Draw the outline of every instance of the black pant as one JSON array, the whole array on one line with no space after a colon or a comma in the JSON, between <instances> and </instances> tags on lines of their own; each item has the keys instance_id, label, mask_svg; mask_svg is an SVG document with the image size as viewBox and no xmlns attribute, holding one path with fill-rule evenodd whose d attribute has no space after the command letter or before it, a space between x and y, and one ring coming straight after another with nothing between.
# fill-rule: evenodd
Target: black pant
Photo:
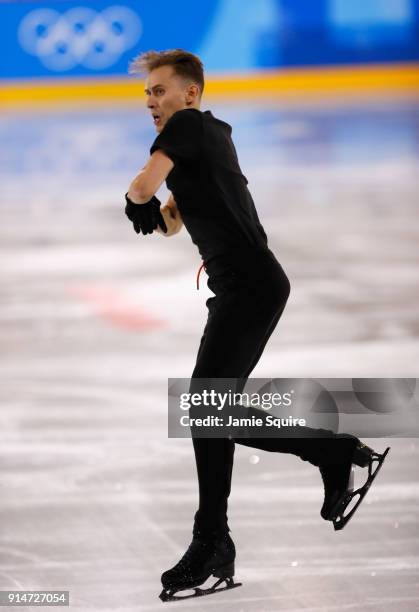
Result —
<instances>
[{"instance_id":1,"label":"black pant","mask_svg":"<svg viewBox=\"0 0 419 612\"><path fill-rule=\"evenodd\" d=\"M209 276L208 286L216 295L207 300L208 318L201 340L192 378L240 378L241 388L234 390L241 391L247 378L258 363L267 342L280 318L290 294L290 283L280 264L269 249L255 249L242 254L214 260L205 267ZM316 457L322 441L299 438L198 438L193 436L193 440L199 485L199 508L195 516L194 532L208 533L214 530L228 530L227 517L227 501L230 494L235 442L267 451L292 453L316 464Z\"/></svg>"}]
</instances>

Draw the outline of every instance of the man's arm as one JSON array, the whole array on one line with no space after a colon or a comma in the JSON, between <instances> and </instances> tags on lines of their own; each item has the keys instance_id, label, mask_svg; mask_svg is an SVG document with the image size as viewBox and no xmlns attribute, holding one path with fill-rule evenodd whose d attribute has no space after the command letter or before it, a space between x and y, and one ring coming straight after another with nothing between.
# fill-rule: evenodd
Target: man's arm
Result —
<instances>
[{"instance_id":1,"label":"man's arm","mask_svg":"<svg viewBox=\"0 0 419 612\"><path fill-rule=\"evenodd\" d=\"M168 237L176 234L180 231L183 226L183 222L179 211L177 207L176 202L172 194L171 193L165 205L162 206L160 210L167 227L167 233L164 233L158 225L156 231L164 236Z\"/></svg>"},{"instance_id":2,"label":"man's arm","mask_svg":"<svg viewBox=\"0 0 419 612\"><path fill-rule=\"evenodd\" d=\"M142 204L148 202L158 190L174 166L173 162L160 148L152 154L144 167L132 181L128 191L128 198L135 204Z\"/></svg>"}]
</instances>

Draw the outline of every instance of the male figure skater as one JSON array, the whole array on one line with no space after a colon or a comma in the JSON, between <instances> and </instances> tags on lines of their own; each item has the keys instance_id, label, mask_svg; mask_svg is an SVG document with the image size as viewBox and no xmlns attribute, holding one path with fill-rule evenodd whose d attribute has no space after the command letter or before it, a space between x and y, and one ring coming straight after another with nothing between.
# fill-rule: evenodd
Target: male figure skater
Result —
<instances>
[{"instance_id":1,"label":"male figure skater","mask_svg":"<svg viewBox=\"0 0 419 612\"><path fill-rule=\"evenodd\" d=\"M150 150L150 159L132 182L126 195L126 213L137 233L149 234L155 231L165 236L172 236L185 226L198 249L209 277L208 285L215 295L207 300L208 318L200 344L192 379L227 378L247 379L259 360L266 344L281 316L290 292L289 279L268 246L266 234L261 224L245 177L241 171L231 135L231 126L200 107L204 84L203 65L198 57L180 49L161 51L150 51L142 54L133 62L132 71L145 74L147 105L158 134ZM369 468L368 482L358 491L361 501L387 454L379 455L352 436L327 432L316 440L304 438L193 438L199 486L199 507L195 515L192 541L186 553L176 565L162 575L163 593L159 596L165 601L176 599L176 591L195 588L195 596L233 587L235 548L229 533L227 518L227 502L230 491L235 442L270 451L292 453L320 468L325 488L325 499L321 512L322 518L333 521L335 529L341 529L353 513L345 517L343 513L352 497L350 481L353 464ZM155 194L164 180L171 194L167 202L162 208ZM210 589L198 589L211 575L219 579ZM373 460L379 464L372 473Z\"/></svg>"}]
</instances>

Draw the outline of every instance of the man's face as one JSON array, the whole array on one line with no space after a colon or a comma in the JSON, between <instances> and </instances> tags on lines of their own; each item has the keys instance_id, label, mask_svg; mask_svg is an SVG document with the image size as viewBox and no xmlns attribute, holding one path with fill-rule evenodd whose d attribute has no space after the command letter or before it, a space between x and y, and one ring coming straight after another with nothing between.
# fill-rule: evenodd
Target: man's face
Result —
<instances>
[{"instance_id":1,"label":"man's face","mask_svg":"<svg viewBox=\"0 0 419 612\"><path fill-rule=\"evenodd\" d=\"M168 120L176 111L186 108L193 107L194 97L190 92L190 85L181 77L174 73L172 66L162 66L151 71L148 75L145 85L145 91L147 98L147 107L152 115L156 130L159 134Z\"/></svg>"}]
</instances>

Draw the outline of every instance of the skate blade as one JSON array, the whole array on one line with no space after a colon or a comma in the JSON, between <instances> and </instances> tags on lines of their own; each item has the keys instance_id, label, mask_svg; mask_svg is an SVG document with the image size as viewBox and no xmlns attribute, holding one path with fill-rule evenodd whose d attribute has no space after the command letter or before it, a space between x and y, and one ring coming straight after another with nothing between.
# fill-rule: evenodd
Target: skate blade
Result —
<instances>
[{"instance_id":1,"label":"skate blade","mask_svg":"<svg viewBox=\"0 0 419 612\"><path fill-rule=\"evenodd\" d=\"M354 491L346 491L337 503L330 516L329 520L333 520L334 530L342 530L352 517L360 505L376 477L391 447L388 447L382 454L372 453L368 467L368 477L366 483L361 487ZM344 515L345 510L351 502L356 496L360 496L357 501L348 514ZM372 467L373 461L378 461L378 465L373 472Z\"/></svg>"},{"instance_id":2,"label":"skate blade","mask_svg":"<svg viewBox=\"0 0 419 612\"><path fill-rule=\"evenodd\" d=\"M160 593L159 597L163 602L180 601L192 598L204 596L232 589L243 585L240 583L235 583L232 577L229 578L221 578L211 587L204 589L197 587L192 587L186 590L193 590L194 593L187 595L178 595L176 590L165 589ZM226 586L217 588L222 582L226 582Z\"/></svg>"}]
</instances>

